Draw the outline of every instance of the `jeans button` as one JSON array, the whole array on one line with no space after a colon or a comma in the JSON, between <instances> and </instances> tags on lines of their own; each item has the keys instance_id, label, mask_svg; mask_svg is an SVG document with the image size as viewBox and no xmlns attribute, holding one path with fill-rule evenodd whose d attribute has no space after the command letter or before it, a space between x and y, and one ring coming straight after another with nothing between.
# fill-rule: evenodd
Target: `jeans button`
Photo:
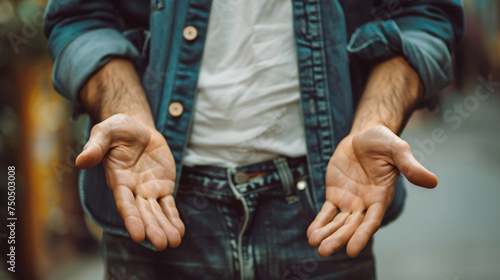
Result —
<instances>
[{"instance_id":1,"label":"jeans button","mask_svg":"<svg viewBox=\"0 0 500 280\"><path fill-rule=\"evenodd\" d=\"M243 184L248 182L249 180L249 175L242 171L238 171L234 176L234 179L237 184Z\"/></svg>"},{"instance_id":2,"label":"jeans button","mask_svg":"<svg viewBox=\"0 0 500 280\"><path fill-rule=\"evenodd\" d=\"M296 186L298 190L300 190L301 191L306 189L307 187L307 182L306 182L302 180L298 182Z\"/></svg>"}]
</instances>

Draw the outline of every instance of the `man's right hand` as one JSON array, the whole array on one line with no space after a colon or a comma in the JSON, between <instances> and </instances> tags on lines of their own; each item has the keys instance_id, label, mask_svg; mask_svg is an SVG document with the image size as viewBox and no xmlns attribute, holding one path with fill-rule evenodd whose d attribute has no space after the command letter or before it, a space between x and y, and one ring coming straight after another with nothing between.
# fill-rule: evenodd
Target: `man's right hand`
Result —
<instances>
[{"instance_id":1,"label":"man's right hand","mask_svg":"<svg viewBox=\"0 0 500 280\"><path fill-rule=\"evenodd\" d=\"M148 127L128 116L123 114L116 114L93 127L90 137L82 152L76 159L76 165L80 168L84 169L92 167L102 161L105 170L108 186L113 192L118 210L124 220L127 231L135 242L142 242L146 236L158 250L164 250L168 246L177 247L180 243L185 229L175 205L173 195L175 184L175 163L170 150L164 138L156 129Z\"/></svg>"},{"instance_id":2,"label":"man's right hand","mask_svg":"<svg viewBox=\"0 0 500 280\"><path fill-rule=\"evenodd\" d=\"M142 242L146 236L158 250L178 246L184 233L184 226L175 205L173 196L176 175L174 159L164 137L156 130L150 107L145 95L139 78L133 64L128 60L121 58L113 58L90 78L78 95L83 106L95 123L88 142L76 160L76 166L85 169L96 165L102 161L105 171L108 186L112 190L118 210L132 239L136 242Z\"/></svg>"}]
</instances>

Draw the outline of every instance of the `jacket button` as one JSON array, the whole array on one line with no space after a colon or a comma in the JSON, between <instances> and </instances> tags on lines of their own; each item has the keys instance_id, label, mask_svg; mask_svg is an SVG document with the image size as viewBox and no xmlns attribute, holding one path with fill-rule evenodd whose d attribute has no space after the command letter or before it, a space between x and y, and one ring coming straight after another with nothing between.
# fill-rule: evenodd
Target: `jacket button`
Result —
<instances>
[{"instance_id":1,"label":"jacket button","mask_svg":"<svg viewBox=\"0 0 500 280\"><path fill-rule=\"evenodd\" d=\"M183 32L183 36L187 41L191 41L195 39L196 39L197 35L197 29L193 26L188 26L184 28Z\"/></svg>"},{"instance_id":2,"label":"jacket button","mask_svg":"<svg viewBox=\"0 0 500 280\"><path fill-rule=\"evenodd\" d=\"M183 107L181 103L177 102L172 102L169 106L169 111L170 115L174 117L178 117L182 115L183 111Z\"/></svg>"}]
</instances>

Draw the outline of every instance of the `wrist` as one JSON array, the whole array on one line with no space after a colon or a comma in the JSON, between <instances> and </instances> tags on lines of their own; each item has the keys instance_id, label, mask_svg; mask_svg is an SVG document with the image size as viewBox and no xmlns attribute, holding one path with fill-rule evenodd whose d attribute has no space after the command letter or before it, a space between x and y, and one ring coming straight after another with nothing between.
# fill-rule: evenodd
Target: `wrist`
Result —
<instances>
[{"instance_id":1,"label":"wrist","mask_svg":"<svg viewBox=\"0 0 500 280\"><path fill-rule=\"evenodd\" d=\"M125 114L136 120L144 125L154 128L154 122L149 104L147 100L140 81L132 63L126 59L116 58L110 61L91 77L89 79L80 92L79 98L83 106L92 119L96 122L100 122L116 114Z\"/></svg>"},{"instance_id":2,"label":"wrist","mask_svg":"<svg viewBox=\"0 0 500 280\"><path fill-rule=\"evenodd\" d=\"M372 120L361 123L354 123L349 134L355 136L353 135L358 135L362 133L375 127L384 127L389 129L394 132L393 126L394 128L395 126L396 125L391 125L384 122L380 120Z\"/></svg>"},{"instance_id":3,"label":"wrist","mask_svg":"<svg viewBox=\"0 0 500 280\"><path fill-rule=\"evenodd\" d=\"M352 132L356 133L367 130L376 126L383 126L388 128L396 134L400 133L411 115L422 98L423 94L423 86L418 75L408 63L401 57L396 57L380 63L373 68L371 72L365 89L356 112L352 128Z\"/></svg>"}]
</instances>

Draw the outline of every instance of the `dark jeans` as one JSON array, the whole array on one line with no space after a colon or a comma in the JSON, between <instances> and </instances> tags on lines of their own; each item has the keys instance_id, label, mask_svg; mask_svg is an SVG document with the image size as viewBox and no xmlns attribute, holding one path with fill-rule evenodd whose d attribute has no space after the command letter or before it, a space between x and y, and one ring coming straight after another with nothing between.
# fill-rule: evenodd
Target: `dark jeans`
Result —
<instances>
[{"instance_id":1,"label":"dark jeans","mask_svg":"<svg viewBox=\"0 0 500 280\"><path fill-rule=\"evenodd\" d=\"M316 214L311 199L305 158L280 158L275 160L231 169L208 167L184 168L178 192L176 202L187 230L178 249L168 248L161 252L151 250L135 243L129 238L105 233L103 237L102 249L106 262L107 279L121 280L144 279L290 279L375 279L374 261L371 242L357 258L352 259L347 256L344 248L325 259L318 256L317 249L309 247L306 236L306 230Z\"/></svg>"}]
</instances>

